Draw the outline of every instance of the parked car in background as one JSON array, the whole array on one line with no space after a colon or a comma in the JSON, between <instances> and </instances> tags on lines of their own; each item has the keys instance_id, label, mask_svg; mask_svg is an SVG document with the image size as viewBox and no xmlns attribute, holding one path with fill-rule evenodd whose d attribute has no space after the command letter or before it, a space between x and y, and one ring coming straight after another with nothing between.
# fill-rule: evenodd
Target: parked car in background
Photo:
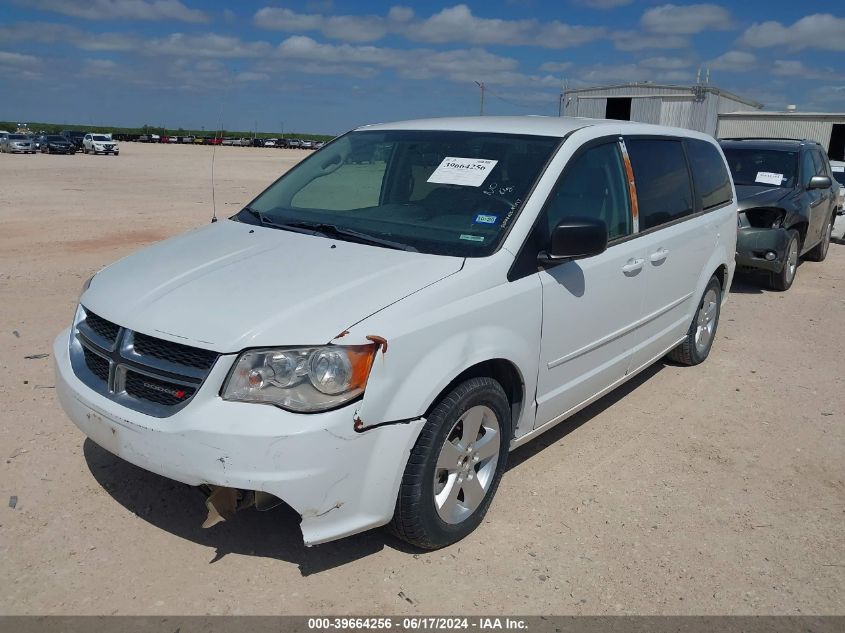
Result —
<instances>
[{"instance_id":1,"label":"parked car in background","mask_svg":"<svg viewBox=\"0 0 845 633\"><path fill-rule=\"evenodd\" d=\"M704 362L710 353L735 265L737 206L725 160L713 138L690 130L616 121L550 117L472 117L372 125L349 133L296 165L234 216L135 253L101 270L84 285L72 326L55 338L56 391L67 414L93 442L142 468L208 490L209 521L218 522L243 507L269 508L283 501L299 513L305 545L329 541L389 523L395 534L419 547L437 549L467 536L483 521L507 465L509 451L547 431L666 355L685 366ZM363 169L348 157L383 152L385 164ZM281 261L309 262L290 274L278 274Z\"/></svg>"},{"instance_id":2,"label":"parked car in background","mask_svg":"<svg viewBox=\"0 0 845 633\"><path fill-rule=\"evenodd\" d=\"M303 149L313 149L314 142L311 140L307 139L303 139L300 143L300 148Z\"/></svg>"},{"instance_id":3,"label":"parked car in background","mask_svg":"<svg viewBox=\"0 0 845 633\"><path fill-rule=\"evenodd\" d=\"M0 146L0 150L6 153L26 153L35 154L35 149L34 145L28 136L24 134L10 133L5 136L2 141L2 146Z\"/></svg>"},{"instance_id":4,"label":"parked car in background","mask_svg":"<svg viewBox=\"0 0 845 633\"><path fill-rule=\"evenodd\" d=\"M74 145L75 151L82 151L83 147L83 140L86 133L84 132L73 130L66 130L61 132L61 135L65 136L66 139Z\"/></svg>"},{"instance_id":5,"label":"parked car in background","mask_svg":"<svg viewBox=\"0 0 845 633\"><path fill-rule=\"evenodd\" d=\"M325 146L326 142L321 140L319 141L315 141L313 147L313 149L317 150L320 149Z\"/></svg>"},{"instance_id":6,"label":"parked car in background","mask_svg":"<svg viewBox=\"0 0 845 633\"><path fill-rule=\"evenodd\" d=\"M301 140L294 138L285 139L285 148L297 149L301 147Z\"/></svg>"},{"instance_id":7,"label":"parked car in background","mask_svg":"<svg viewBox=\"0 0 845 633\"><path fill-rule=\"evenodd\" d=\"M801 256L816 261L823 261L827 255L836 207L830 163L820 144L809 140L751 139L723 139L721 143L736 186L739 207L736 263L744 268L768 272L770 288L782 291L788 290L794 281Z\"/></svg>"},{"instance_id":8,"label":"parked car in background","mask_svg":"<svg viewBox=\"0 0 845 633\"><path fill-rule=\"evenodd\" d=\"M52 153L63 154L75 154L75 147L66 137L59 135L43 135L40 139L40 149L41 153L54 154Z\"/></svg>"},{"instance_id":9,"label":"parked car in background","mask_svg":"<svg viewBox=\"0 0 845 633\"><path fill-rule=\"evenodd\" d=\"M263 146L266 147L270 147L274 148L278 145L277 144L278 139L273 138L269 138L264 140Z\"/></svg>"},{"instance_id":10,"label":"parked car in background","mask_svg":"<svg viewBox=\"0 0 845 633\"><path fill-rule=\"evenodd\" d=\"M112 154L116 156L119 154L119 146L109 135L97 134L85 134L83 141L83 152L86 154Z\"/></svg>"},{"instance_id":11,"label":"parked car in background","mask_svg":"<svg viewBox=\"0 0 845 633\"><path fill-rule=\"evenodd\" d=\"M845 162L830 160L832 176L838 186L838 193L837 197L838 211L839 214L845 214Z\"/></svg>"},{"instance_id":12,"label":"parked car in background","mask_svg":"<svg viewBox=\"0 0 845 633\"><path fill-rule=\"evenodd\" d=\"M36 151L40 149L40 135L30 134L26 135L30 141L31 142L33 147Z\"/></svg>"}]
</instances>

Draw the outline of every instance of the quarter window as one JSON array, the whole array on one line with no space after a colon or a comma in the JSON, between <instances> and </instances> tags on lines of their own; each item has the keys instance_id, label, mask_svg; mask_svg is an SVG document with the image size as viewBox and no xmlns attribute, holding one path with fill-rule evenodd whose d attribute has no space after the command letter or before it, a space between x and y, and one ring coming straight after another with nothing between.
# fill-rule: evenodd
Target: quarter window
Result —
<instances>
[{"instance_id":1,"label":"quarter window","mask_svg":"<svg viewBox=\"0 0 845 633\"><path fill-rule=\"evenodd\" d=\"M687 146L689 158L697 195L701 200L701 209L706 210L716 207L731 201L732 195L731 180L723 159L720 153L713 144L697 139L687 139Z\"/></svg>"},{"instance_id":2,"label":"quarter window","mask_svg":"<svg viewBox=\"0 0 845 633\"><path fill-rule=\"evenodd\" d=\"M802 155L802 184L807 187L812 177L816 175L816 166L812 156L812 150L806 150Z\"/></svg>"},{"instance_id":3,"label":"quarter window","mask_svg":"<svg viewBox=\"0 0 845 633\"><path fill-rule=\"evenodd\" d=\"M625 143L631 160L636 185L639 215L639 227L642 232L693 214L692 193L684 149L681 141L666 139L626 139Z\"/></svg>"},{"instance_id":4,"label":"quarter window","mask_svg":"<svg viewBox=\"0 0 845 633\"><path fill-rule=\"evenodd\" d=\"M546 209L546 216L548 235L559 222L566 218L579 217L588 217L604 221L608 228L608 238L611 240L628 235L632 232L631 212L620 152L616 143L612 142L592 148L574 159L566 168L563 177L551 197Z\"/></svg>"}]
</instances>

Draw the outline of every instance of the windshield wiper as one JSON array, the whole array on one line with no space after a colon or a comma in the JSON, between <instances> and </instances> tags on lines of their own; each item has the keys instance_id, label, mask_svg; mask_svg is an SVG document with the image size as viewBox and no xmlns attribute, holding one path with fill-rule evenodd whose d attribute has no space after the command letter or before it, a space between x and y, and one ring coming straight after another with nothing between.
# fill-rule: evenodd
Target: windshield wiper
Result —
<instances>
[{"instance_id":1,"label":"windshield wiper","mask_svg":"<svg viewBox=\"0 0 845 633\"><path fill-rule=\"evenodd\" d=\"M419 252L413 246L379 237L352 229L344 228L328 223L297 221L278 223L272 222L262 217L264 224L276 228L312 234L316 234L352 242L368 244L412 252Z\"/></svg>"}]
</instances>

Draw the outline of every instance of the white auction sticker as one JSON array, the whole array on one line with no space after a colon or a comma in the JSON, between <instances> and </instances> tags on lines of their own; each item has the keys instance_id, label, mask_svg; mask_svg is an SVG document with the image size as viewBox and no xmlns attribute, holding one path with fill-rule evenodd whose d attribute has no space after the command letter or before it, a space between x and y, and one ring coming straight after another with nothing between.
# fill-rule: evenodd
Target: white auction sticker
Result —
<instances>
[{"instance_id":1,"label":"white auction sticker","mask_svg":"<svg viewBox=\"0 0 845 633\"><path fill-rule=\"evenodd\" d=\"M781 185L783 178L783 174L770 172L758 172L756 177L755 182L759 183L775 185Z\"/></svg>"},{"instance_id":2,"label":"white auction sticker","mask_svg":"<svg viewBox=\"0 0 845 633\"><path fill-rule=\"evenodd\" d=\"M461 185L479 187L496 165L498 161L485 159L453 157L446 157L434 171L428 179L429 183Z\"/></svg>"},{"instance_id":3,"label":"white auction sticker","mask_svg":"<svg viewBox=\"0 0 845 633\"><path fill-rule=\"evenodd\" d=\"M832 165L831 168L833 172L845 172L845 165Z\"/></svg>"}]
</instances>

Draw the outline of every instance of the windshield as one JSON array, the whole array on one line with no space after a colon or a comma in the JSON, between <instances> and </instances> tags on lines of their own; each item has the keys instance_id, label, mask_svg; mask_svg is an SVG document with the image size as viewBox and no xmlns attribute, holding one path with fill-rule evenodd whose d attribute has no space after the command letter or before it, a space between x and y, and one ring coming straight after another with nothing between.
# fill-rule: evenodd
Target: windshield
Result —
<instances>
[{"instance_id":1,"label":"windshield","mask_svg":"<svg viewBox=\"0 0 845 633\"><path fill-rule=\"evenodd\" d=\"M560 139L547 137L471 132L392 130L352 132L327 145L299 164L271 186L237 216L239 220L253 223L330 225L333 237L337 237L337 229L349 230L426 253L472 257L487 256L496 249L520 205L524 201Z\"/></svg>"},{"instance_id":2,"label":"windshield","mask_svg":"<svg viewBox=\"0 0 845 633\"><path fill-rule=\"evenodd\" d=\"M776 186L790 188L796 185L798 171L798 151L791 151L745 148L723 148L735 185Z\"/></svg>"},{"instance_id":3,"label":"windshield","mask_svg":"<svg viewBox=\"0 0 845 633\"><path fill-rule=\"evenodd\" d=\"M93 135L93 137L92 137L94 141L108 141L112 140L108 137L103 135Z\"/></svg>"},{"instance_id":4,"label":"windshield","mask_svg":"<svg viewBox=\"0 0 845 633\"><path fill-rule=\"evenodd\" d=\"M46 137L46 140L52 142L66 142L66 140L64 137L56 135L51 135Z\"/></svg>"},{"instance_id":5,"label":"windshield","mask_svg":"<svg viewBox=\"0 0 845 633\"><path fill-rule=\"evenodd\" d=\"M11 134L10 133L9 138L13 140L24 140L28 138L25 135L21 134Z\"/></svg>"}]
</instances>

